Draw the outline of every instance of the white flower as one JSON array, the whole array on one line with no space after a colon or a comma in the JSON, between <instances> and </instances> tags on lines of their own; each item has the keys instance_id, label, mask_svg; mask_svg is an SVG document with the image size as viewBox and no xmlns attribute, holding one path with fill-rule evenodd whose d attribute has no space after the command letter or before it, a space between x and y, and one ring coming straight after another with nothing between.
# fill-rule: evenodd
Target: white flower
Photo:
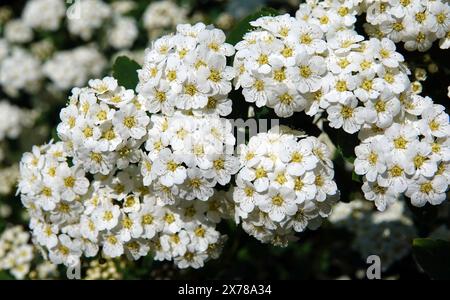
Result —
<instances>
[{"instance_id":1,"label":"white flower","mask_svg":"<svg viewBox=\"0 0 450 300\"><path fill-rule=\"evenodd\" d=\"M270 218L274 221L279 222L283 220L286 216L290 216L294 215L297 210L297 206L295 203L295 194L292 190L284 188L277 189L269 188L267 196L259 198L257 204L260 209L264 212L268 213Z\"/></svg>"},{"instance_id":2,"label":"white flower","mask_svg":"<svg viewBox=\"0 0 450 300\"><path fill-rule=\"evenodd\" d=\"M356 147L355 150L356 158L354 162L355 169L355 173L359 175L365 175L368 181L372 182L376 181L378 174L383 174L386 170L386 158L389 153L387 146L380 140L374 140L368 143L363 143Z\"/></svg>"},{"instance_id":3,"label":"white flower","mask_svg":"<svg viewBox=\"0 0 450 300\"><path fill-rule=\"evenodd\" d=\"M395 97L391 94L383 92L375 99L366 101L365 103L366 111L365 109L366 119L366 123L374 123L377 127L382 128L386 128L390 126L393 122L394 117L398 115L400 111L400 101Z\"/></svg>"},{"instance_id":4,"label":"white flower","mask_svg":"<svg viewBox=\"0 0 450 300\"><path fill-rule=\"evenodd\" d=\"M40 86L42 78L42 73L40 61L23 49L17 48L13 50L11 55L0 61L0 83L5 93L12 97L17 97L21 90L31 93L36 92Z\"/></svg>"},{"instance_id":5,"label":"white flower","mask_svg":"<svg viewBox=\"0 0 450 300\"><path fill-rule=\"evenodd\" d=\"M398 197L398 193L394 191L394 189L390 187L384 187L375 182L374 183L368 182L364 182L362 189L363 190L365 199L369 200L374 202L379 211L383 211L390 205L396 201Z\"/></svg>"},{"instance_id":6,"label":"white flower","mask_svg":"<svg viewBox=\"0 0 450 300\"><path fill-rule=\"evenodd\" d=\"M287 164L287 168L286 169L289 174L293 176L299 176L304 174L304 172L309 171L315 168L318 160L313 153L313 146L311 142L305 139L304 139L297 143L297 142L290 140L284 145L285 149L284 151L280 151L280 160Z\"/></svg>"},{"instance_id":7,"label":"white flower","mask_svg":"<svg viewBox=\"0 0 450 300\"><path fill-rule=\"evenodd\" d=\"M428 202L433 205L437 205L442 203L446 198L446 192L448 188L448 182L446 178L439 175L430 180L422 176L417 179L411 181L405 194L411 198L411 203L415 206L422 207Z\"/></svg>"},{"instance_id":8,"label":"white flower","mask_svg":"<svg viewBox=\"0 0 450 300\"><path fill-rule=\"evenodd\" d=\"M72 240L69 236L65 234L61 234L59 237L59 242L57 246L53 249L49 251L49 257L52 262L56 264L63 264L71 267L75 266L79 262L79 258L82 253L79 241L75 240Z\"/></svg>"},{"instance_id":9,"label":"white flower","mask_svg":"<svg viewBox=\"0 0 450 300\"><path fill-rule=\"evenodd\" d=\"M440 105L433 105L425 109L422 114L422 119L419 126L420 126L422 131L427 134L430 134L436 137L442 137L450 135L450 131L449 116L445 112L444 106Z\"/></svg>"},{"instance_id":10,"label":"white flower","mask_svg":"<svg viewBox=\"0 0 450 300\"><path fill-rule=\"evenodd\" d=\"M380 186L387 187L391 187L397 193L401 193L405 191L408 186L408 182L407 175L412 175L414 172L414 164L408 160L405 156L398 155L388 157L386 164L387 170L385 174L379 175L377 181Z\"/></svg>"},{"instance_id":11,"label":"white flower","mask_svg":"<svg viewBox=\"0 0 450 300\"><path fill-rule=\"evenodd\" d=\"M49 249L54 248L58 243L58 239L57 234L59 233L58 231L58 227L59 226L46 224L44 223L34 229L34 233L36 234L38 243L48 248Z\"/></svg>"},{"instance_id":12,"label":"white flower","mask_svg":"<svg viewBox=\"0 0 450 300\"><path fill-rule=\"evenodd\" d=\"M112 258L121 256L124 252L124 248L119 236L111 233L106 233L103 237L103 252L105 256L110 257Z\"/></svg>"},{"instance_id":13,"label":"white flower","mask_svg":"<svg viewBox=\"0 0 450 300\"><path fill-rule=\"evenodd\" d=\"M175 184L182 184L187 176L186 168L182 164L182 157L171 152L169 149L165 148L166 149L161 150L157 159L154 165L155 171L160 176L160 180L162 184L169 187Z\"/></svg>"},{"instance_id":14,"label":"white flower","mask_svg":"<svg viewBox=\"0 0 450 300\"><path fill-rule=\"evenodd\" d=\"M96 224L97 227L100 231L105 229L110 230L114 228L118 224L119 218L121 214L119 206L110 204L106 204L99 207L92 213L93 219Z\"/></svg>"},{"instance_id":15,"label":"white flower","mask_svg":"<svg viewBox=\"0 0 450 300\"><path fill-rule=\"evenodd\" d=\"M371 39L369 42L373 48L375 54L375 58L379 59L386 67L393 68L398 67L399 63L404 61L403 56L395 51L396 49L395 45L390 39L384 38L380 41L376 39Z\"/></svg>"},{"instance_id":16,"label":"white flower","mask_svg":"<svg viewBox=\"0 0 450 300\"><path fill-rule=\"evenodd\" d=\"M143 16L143 21L145 29L150 32L157 29L162 28L167 28L174 27L178 24L186 23L185 22L187 16L187 12L184 8L177 6L174 2L168 1L159 1L150 3L146 9Z\"/></svg>"},{"instance_id":17,"label":"white flower","mask_svg":"<svg viewBox=\"0 0 450 300\"><path fill-rule=\"evenodd\" d=\"M431 177L436 173L437 169L437 162L431 158L430 159L432 148L427 143L423 142L418 142L415 146L410 148L408 153L405 155L413 161L415 169L416 169L415 176L421 175L427 177Z\"/></svg>"},{"instance_id":18,"label":"white flower","mask_svg":"<svg viewBox=\"0 0 450 300\"><path fill-rule=\"evenodd\" d=\"M190 223L193 224L189 226L191 230L188 231L190 237L191 243L195 245L197 251L206 251L209 245L216 243L219 239L220 233L213 228L208 226L204 226L203 224L199 223L200 224Z\"/></svg>"},{"instance_id":19,"label":"white flower","mask_svg":"<svg viewBox=\"0 0 450 300\"><path fill-rule=\"evenodd\" d=\"M300 139L292 135L277 131L273 129L267 133L261 133L250 138L248 145L242 145L240 149L240 162L242 168L237 175L236 180L237 185L233 192L233 198L235 205L235 217L242 220L243 228L246 232L263 242L269 242L276 245L286 245L288 241L292 239L293 231L303 231L307 226L314 228L320 225L320 219L328 216L331 210L331 206L339 196L336 185L333 179L334 174L333 167L327 146L313 137Z\"/></svg>"},{"instance_id":20,"label":"white flower","mask_svg":"<svg viewBox=\"0 0 450 300\"><path fill-rule=\"evenodd\" d=\"M138 110L135 106L130 104L131 105L126 105L120 108L120 110L116 112L112 121L117 130L121 136L125 139L131 137L135 139L139 139L143 137L146 133L146 127L149 123L150 119L144 111Z\"/></svg>"},{"instance_id":21,"label":"white flower","mask_svg":"<svg viewBox=\"0 0 450 300\"><path fill-rule=\"evenodd\" d=\"M202 89L206 91L211 90L215 93L220 94L228 94L231 90L231 80L234 76L234 71L232 67L226 66L226 60L225 56L219 55L211 55L206 62L206 66L201 66L198 70L198 75L197 73L199 84L202 84Z\"/></svg>"},{"instance_id":22,"label":"white flower","mask_svg":"<svg viewBox=\"0 0 450 300\"><path fill-rule=\"evenodd\" d=\"M187 246L187 250L185 254L181 256L178 256L174 257L174 261L178 268L183 269L190 267L197 269L203 267L204 265L204 261L206 260L208 256L206 252L202 252L196 251L195 246L194 244L190 244Z\"/></svg>"},{"instance_id":23,"label":"white flower","mask_svg":"<svg viewBox=\"0 0 450 300\"><path fill-rule=\"evenodd\" d=\"M216 183L215 180L210 180L206 179L203 171L197 168L189 168L187 171L187 177L184 185L180 192L180 197L181 197L187 200L191 200L198 199L203 201L207 201L214 193L213 187L214 187Z\"/></svg>"},{"instance_id":24,"label":"white flower","mask_svg":"<svg viewBox=\"0 0 450 300\"><path fill-rule=\"evenodd\" d=\"M364 121L365 115L366 110L362 107L357 107L358 102L354 96L343 103L337 103L328 107L327 109L328 117L330 127L335 128L339 128L343 127L345 131L352 134L358 131L361 127Z\"/></svg>"},{"instance_id":25,"label":"white flower","mask_svg":"<svg viewBox=\"0 0 450 300\"><path fill-rule=\"evenodd\" d=\"M73 201L77 195L83 195L87 192L89 185L89 181L86 179L85 174L83 169L75 167L69 168L66 164L61 164L57 169L58 179L61 183L60 184L62 187L62 192L61 196L63 200L68 201Z\"/></svg>"},{"instance_id":26,"label":"white flower","mask_svg":"<svg viewBox=\"0 0 450 300\"><path fill-rule=\"evenodd\" d=\"M273 107L277 116L282 117L288 117L292 116L294 112L304 110L306 103L305 99L295 91L290 89L284 85L280 85L274 94L274 97L269 101L268 106Z\"/></svg>"}]
</instances>

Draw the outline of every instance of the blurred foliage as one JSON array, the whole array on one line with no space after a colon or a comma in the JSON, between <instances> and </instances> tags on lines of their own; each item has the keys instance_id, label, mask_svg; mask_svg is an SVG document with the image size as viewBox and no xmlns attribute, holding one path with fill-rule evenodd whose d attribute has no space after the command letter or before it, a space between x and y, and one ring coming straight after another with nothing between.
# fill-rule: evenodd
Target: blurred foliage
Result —
<instances>
[{"instance_id":1,"label":"blurred foliage","mask_svg":"<svg viewBox=\"0 0 450 300\"><path fill-rule=\"evenodd\" d=\"M450 242L441 240L435 240L427 238L421 239L414 239L413 245L414 255L420 265L431 278L435 279L444 280L442 279L450 280Z\"/></svg>"}]
</instances>

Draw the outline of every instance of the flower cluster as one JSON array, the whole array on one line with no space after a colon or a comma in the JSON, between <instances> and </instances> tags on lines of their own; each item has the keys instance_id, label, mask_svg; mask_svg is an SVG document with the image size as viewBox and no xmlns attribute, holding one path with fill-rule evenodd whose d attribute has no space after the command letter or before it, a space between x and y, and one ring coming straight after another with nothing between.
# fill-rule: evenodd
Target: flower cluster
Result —
<instances>
[{"instance_id":1,"label":"flower cluster","mask_svg":"<svg viewBox=\"0 0 450 300\"><path fill-rule=\"evenodd\" d=\"M143 68L138 71L140 80L137 90L149 103L149 112L154 113L160 112L166 115L172 115L175 110L180 111L192 112L197 115L213 113L223 116L228 115L231 111L231 101L227 97L232 88L231 80L234 76L233 68L227 66L227 58L235 53L232 45L225 43L225 34L220 30L207 27L202 22L195 25L184 24L178 26L176 34L162 37L154 42L151 49L147 50Z\"/></svg>"},{"instance_id":2,"label":"flower cluster","mask_svg":"<svg viewBox=\"0 0 450 300\"><path fill-rule=\"evenodd\" d=\"M21 176L19 187L24 205L29 211L31 218L30 227L36 240L49 254L50 260L57 264L71 265L79 260L81 256L92 257L101 251L105 257L116 257L126 254L132 260L153 252L156 260L173 260L179 268L201 267L207 259L218 257L224 238L215 228L216 224L229 215L231 204L223 194L214 189L217 183L225 186L239 169L239 161L232 155L235 142L230 122L214 114L201 118L178 111L171 116L155 114L150 118L147 114L152 108L151 101L120 86L114 78L106 77L101 80L91 80L86 88L75 88L67 106L60 112L61 122L57 128L58 137L63 141L33 148L33 152L24 154L20 166Z\"/></svg>"},{"instance_id":3,"label":"flower cluster","mask_svg":"<svg viewBox=\"0 0 450 300\"><path fill-rule=\"evenodd\" d=\"M405 49L411 51L418 50L423 52L429 49L438 38L441 49L447 49L450 45L449 33L450 31L450 7L448 1L436 0L388 0L384 1L372 0L364 0L350 1L334 0L320 1L312 0L300 5L297 16L304 20L309 20L328 30L338 31L342 28L354 28L358 15L365 14L367 23L364 24L364 28L369 35L379 38L387 37L394 42L403 42Z\"/></svg>"},{"instance_id":4,"label":"flower cluster","mask_svg":"<svg viewBox=\"0 0 450 300\"><path fill-rule=\"evenodd\" d=\"M8 96L17 97L21 91L25 91L29 93L35 93L40 87L43 76L41 68L41 62L27 51L20 48L15 48L11 50L11 54L0 61L0 85Z\"/></svg>"},{"instance_id":5,"label":"flower cluster","mask_svg":"<svg viewBox=\"0 0 450 300\"><path fill-rule=\"evenodd\" d=\"M143 143L150 120L146 113L146 106L141 97L136 97L133 90L128 90L118 85L117 80L111 77L106 77L102 80L89 80L89 88L74 88L67 107L61 110L60 116L62 121L57 128L58 134L62 141L66 142L68 152L74 158L74 163L92 174L99 174L108 175L114 168L125 169L130 163L137 163L140 157L139 146Z\"/></svg>"},{"instance_id":6,"label":"flower cluster","mask_svg":"<svg viewBox=\"0 0 450 300\"><path fill-rule=\"evenodd\" d=\"M384 128L391 125L395 116L400 112L399 95L408 88L409 82L405 68L402 64L403 58L395 49L393 42L387 39L380 40L373 38L368 41L351 29L334 32L329 28L325 30L314 20L303 21L297 13L297 19L286 15L275 17L263 17L251 23L257 29L245 35L244 40L237 44L235 67L240 74L237 78L236 87L242 86L246 101L253 102L259 107L266 105L273 108L279 117L290 117L295 112L304 111L311 116L326 110L330 127L343 129L349 133L355 133L365 124L372 124Z\"/></svg>"},{"instance_id":7,"label":"flower cluster","mask_svg":"<svg viewBox=\"0 0 450 300\"><path fill-rule=\"evenodd\" d=\"M240 145L240 159L242 168L236 178L237 187L234 188L233 198L236 204L236 215L242 219L242 226L245 231L262 242L278 245L285 245L291 240L295 239L294 232L302 232L308 227L313 229L319 226L322 218L327 217L331 212L331 207L339 199L339 192L334 181L334 170L327 147L315 137L308 137L300 139L290 134L283 134L272 130L267 133L261 133L250 138L248 145Z\"/></svg>"},{"instance_id":8,"label":"flower cluster","mask_svg":"<svg viewBox=\"0 0 450 300\"><path fill-rule=\"evenodd\" d=\"M182 200L193 200L208 201L214 193L214 188L217 183L223 186L229 183L231 178L239 169L239 161L233 154L235 142L231 124L228 120L215 117L207 117L201 118L193 116L187 116L177 112L174 116L170 117L158 115L153 115L151 119L153 126L149 131L145 146L146 152L142 155L141 172L145 186L151 186L162 202L166 204L173 204Z\"/></svg>"},{"instance_id":9,"label":"flower cluster","mask_svg":"<svg viewBox=\"0 0 450 300\"><path fill-rule=\"evenodd\" d=\"M69 8L67 13L68 17L68 29L71 34L78 36L84 40L90 40L94 34L95 30L99 29L106 20L111 16L112 12L111 7L107 4L100 0L78 0L73 3Z\"/></svg>"},{"instance_id":10,"label":"flower cluster","mask_svg":"<svg viewBox=\"0 0 450 300\"><path fill-rule=\"evenodd\" d=\"M133 18L127 17L122 17L120 16L115 18L113 26L108 34L109 43L113 48L118 49L129 49L134 43L138 36L138 30L137 25Z\"/></svg>"},{"instance_id":11,"label":"flower cluster","mask_svg":"<svg viewBox=\"0 0 450 300\"><path fill-rule=\"evenodd\" d=\"M8 195L12 193L15 189L19 178L19 169L18 164L14 164L14 165L8 167L0 168L0 182L2 183L0 186L0 195ZM3 217L1 211L0 213L0 218ZM0 163L1 161L1 156L0 158Z\"/></svg>"},{"instance_id":12,"label":"flower cluster","mask_svg":"<svg viewBox=\"0 0 450 300\"><path fill-rule=\"evenodd\" d=\"M175 3L171 1L165 0L157 1L150 3L144 13L143 18L143 25L147 32L150 38L154 37L159 34L164 30L173 30L179 24L186 23L188 11L184 8L179 6Z\"/></svg>"},{"instance_id":13,"label":"flower cluster","mask_svg":"<svg viewBox=\"0 0 450 300\"><path fill-rule=\"evenodd\" d=\"M432 44L435 40L440 39L439 44L442 49L448 49L450 45L450 7L448 1L436 0L401 0L381 1L365 0L363 4L363 9L366 13L366 21L365 28L368 33L372 35L386 37L395 42L403 42L406 50L412 51L417 50L423 52L431 48Z\"/></svg>"},{"instance_id":14,"label":"flower cluster","mask_svg":"<svg viewBox=\"0 0 450 300\"><path fill-rule=\"evenodd\" d=\"M392 203L403 193L410 198L413 205L419 207L424 206L427 202L433 205L438 205L446 199L446 193L450 179L449 161L450 157L450 146L449 142L450 132L449 116L445 112L443 106L434 104L430 98L416 95L406 98L404 105L406 112L402 122L396 122L386 129L374 128L366 128L359 133L361 144L355 148L356 158L354 162L355 172L363 177L364 183L362 188L366 199L374 202L379 210L383 210Z\"/></svg>"},{"instance_id":15,"label":"flower cluster","mask_svg":"<svg viewBox=\"0 0 450 300\"><path fill-rule=\"evenodd\" d=\"M417 232L411 219L411 214L403 202L397 202L383 212L377 212L373 213L373 205L363 200L354 200L349 203L339 202L333 209L333 211L328 220L336 226L345 228L354 234L352 245L352 249L358 252L364 261L371 255L378 255L382 262L382 270L385 271L389 269L393 263L401 259L410 253L412 240L417 236Z\"/></svg>"},{"instance_id":16,"label":"flower cluster","mask_svg":"<svg viewBox=\"0 0 450 300\"><path fill-rule=\"evenodd\" d=\"M42 68L44 75L48 77L54 86L59 90L67 90L74 86L82 86L91 78L101 75L106 66L106 61L102 54L93 46L83 46L69 50L56 52L50 59L46 61Z\"/></svg>"},{"instance_id":17,"label":"flower cluster","mask_svg":"<svg viewBox=\"0 0 450 300\"><path fill-rule=\"evenodd\" d=\"M30 237L29 233L25 231L21 226L15 226L5 230L0 237L0 270L7 270L17 279L24 279L30 269L31 262L34 257L32 245L28 244Z\"/></svg>"},{"instance_id":18,"label":"flower cluster","mask_svg":"<svg viewBox=\"0 0 450 300\"><path fill-rule=\"evenodd\" d=\"M54 31L58 29L60 25L61 21L64 16L66 12L65 1L63 0L32 0L27 2L25 6L22 14L22 18L24 23L31 28L39 30Z\"/></svg>"},{"instance_id":19,"label":"flower cluster","mask_svg":"<svg viewBox=\"0 0 450 300\"><path fill-rule=\"evenodd\" d=\"M16 139L20 134L23 128L29 127L33 124L35 117L35 112L30 111L16 106L11 104L5 100L0 100L0 142L7 138L10 139Z\"/></svg>"}]
</instances>

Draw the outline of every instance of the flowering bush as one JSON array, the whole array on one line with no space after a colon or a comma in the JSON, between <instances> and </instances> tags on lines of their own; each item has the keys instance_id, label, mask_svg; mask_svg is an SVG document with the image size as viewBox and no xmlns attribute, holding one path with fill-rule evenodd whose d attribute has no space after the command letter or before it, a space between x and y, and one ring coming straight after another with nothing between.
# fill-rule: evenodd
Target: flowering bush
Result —
<instances>
[{"instance_id":1,"label":"flowering bush","mask_svg":"<svg viewBox=\"0 0 450 300\"><path fill-rule=\"evenodd\" d=\"M5 23L0 42L0 83L2 95L17 102L1 101L0 112L13 121L0 126L0 177L5 179L0 193L10 195L18 176L18 195L29 216L20 216L20 207L0 206L0 218L28 223L31 232L16 242L9 237L20 232L9 222L0 243L0 268L19 278L55 277L65 267L83 266L87 278L141 278L143 273L153 278L200 276L187 267L217 274L225 264L232 269L217 277L264 275L286 257L309 266L309 277L359 277L367 255L376 254L382 259L382 272L415 268L413 257L431 277L443 276L438 264L429 263L430 247L448 247L423 236L446 236L444 223L450 173L448 167L450 125L445 103L442 80L431 80L439 88L429 89L426 80L450 71L433 53L447 47L449 3L438 1L307 1L289 13L287 3L277 10L264 9L243 19L229 33L212 25L208 16L201 20L184 1L159 1L148 4L123 1L80 0L69 6L58 0L32 0L27 3L20 17ZM268 255L279 257L262 269L253 262ZM223 14L214 21L226 29L233 18ZM19 145L24 153L20 159L9 152ZM334 264L330 255L341 255L342 264ZM238 269L240 263L250 266L248 275ZM50 262L40 263L37 249ZM306 262L313 248L315 252L313 262ZM32 134L28 133L33 125L41 129ZM362 263L353 263L355 253ZM68 90L68 101L61 107ZM270 118L270 128L263 125ZM221 256L221 260L204 264ZM419 56L415 50L428 53Z\"/></svg>"}]
</instances>

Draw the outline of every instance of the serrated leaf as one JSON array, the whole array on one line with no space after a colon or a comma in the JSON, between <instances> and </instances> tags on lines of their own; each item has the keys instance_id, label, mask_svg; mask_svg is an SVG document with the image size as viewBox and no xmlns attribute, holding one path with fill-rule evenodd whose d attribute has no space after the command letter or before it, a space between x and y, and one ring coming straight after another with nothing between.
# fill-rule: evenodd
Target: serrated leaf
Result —
<instances>
[{"instance_id":1,"label":"serrated leaf","mask_svg":"<svg viewBox=\"0 0 450 300\"><path fill-rule=\"evenodd\" d=\"M428 238L418 238L413 240L413 252L416 259L418 263L422 268L431 278L436 279L450 279L450 242L442 240L435 240Z\"/></svg>"},{"instance_id":2,"label":"serrated leaf","mask_svg":"<svg viewBox=\"0 0 450 300\"><path fill-rule=\"evenodd\" d=\"M125 56L119 56L116 60L113 66L113 74L114 78L118 81L119 85L123 86L128 89L135 89L139 81L138 77L137 70L141 68L139 64L133 60Z\"/></svg>"},{"instance_id":3,"label":"serrated leaf","mask_svg":"<svg viewBox=\"0 0 450 300\"><path fill-rule=\"evenodd\" d=\"M228 35L226 42L230 44L234 45L241 41L244 35L253 28L250 24L250 22L255 20L263 16L277 15L279 13L275 9L266 7L265 7L255 13L250 14L235 25L235 26Z\"/></svg>"}]
</instances>

